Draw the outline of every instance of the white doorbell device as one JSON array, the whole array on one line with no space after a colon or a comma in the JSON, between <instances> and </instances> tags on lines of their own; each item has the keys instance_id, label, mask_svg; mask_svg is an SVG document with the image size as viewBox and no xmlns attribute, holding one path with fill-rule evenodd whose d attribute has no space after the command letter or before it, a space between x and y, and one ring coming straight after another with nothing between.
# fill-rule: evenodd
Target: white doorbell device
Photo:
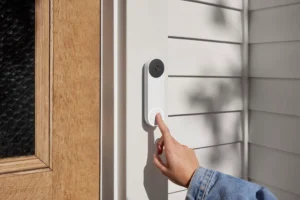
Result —
<instances>
[{"instance_id":1,"label":"white doorbell device","mask_svg":"<svg viewBox=\"0 0 300 200\"><path fill-rule=\"evenodd\" d=\"M165 116L164 110L165 94L165 85L164 70L165 72L164 64L161 60L157 59L154 59L147 62L144 67L144 118L146 123L151 126L156 126L155 120L156 114L160 113L163 120L164 120Z\"/></svg>"}]
</instances>

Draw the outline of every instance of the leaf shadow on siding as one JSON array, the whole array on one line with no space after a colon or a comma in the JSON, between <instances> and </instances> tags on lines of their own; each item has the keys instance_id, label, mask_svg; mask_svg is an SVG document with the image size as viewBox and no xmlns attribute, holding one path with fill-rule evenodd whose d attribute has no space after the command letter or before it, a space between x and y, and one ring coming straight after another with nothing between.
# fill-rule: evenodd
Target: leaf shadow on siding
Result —
<instances>
[{"instance_id":1,"label":"leaf shadow on siding","mask_svg":"<svg viewBox=\"0 0 300 200\"><path fill-rule=\"evenodd\" d=\"M240 112L240 118L236 119L226 126L230 126L235 136L235 142L241 142L241 137L242 129L241 124L242 114L239 109L235 110L226 109L228 105L237 104L241 105L240 107L242 108L242 84L237 85L236 82L237 79L241 80L241 78L217 77L213 79L217 80L214 85L197 85L189 91L188 101L193 108L201 107L201 109L209 112L199 113L199 115L203 120L203 116L207 124L210 128L212 133L213 143L216 147L222 145L224 145L221 138L224 131L222 130L224 126L221 118L217 116L220 111L231 112ZM231 145L231 149L226 152L220 150L220 148L216 148L210 153L209 158L209 164L211 165L206 167L220 168L220 166L230 159L229 155L233 155L229 152L234 151L234 152L239 151L236 145ZM232 67L230 74L237 74L241 71L236 71L237 67ZM215 90L212 93L211 90ZM200 162L201 165L201 159Z\"/></svg>"},{"instance_id":2,"label":"leaf shadow on siding","mask_svg":"<svg viewBox=\"0 0 300 200\"><path fill-rule=\"evenodd\" d=\"M220 7L218 7L216 6L214 10L216 12L214 12L212 17L212 21L215 22L216 25L222 26L226 26L227 24L225 15L224 11L225 10ZM224 5L223 0L218 0L217 5Z\"/></svg>"}]
</instances>

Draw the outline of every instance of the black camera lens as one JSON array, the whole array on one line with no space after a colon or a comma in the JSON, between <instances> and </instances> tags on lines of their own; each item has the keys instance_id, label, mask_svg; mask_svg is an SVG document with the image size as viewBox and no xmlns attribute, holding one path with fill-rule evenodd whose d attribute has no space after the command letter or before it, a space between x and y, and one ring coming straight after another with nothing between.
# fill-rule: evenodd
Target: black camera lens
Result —
<instances>
[{"instance_id":1,"label":"black camera lens","mask_svg":"<svg viewBox=\"0 0 300 200\"><path fill-rule=\"evenodd\" d=\"M164 72L164 65L162 61L158 59L155 59L151 61L149 67L149 72L152 77L157 78L161 76Z\"/></svg>"}]
</instances>

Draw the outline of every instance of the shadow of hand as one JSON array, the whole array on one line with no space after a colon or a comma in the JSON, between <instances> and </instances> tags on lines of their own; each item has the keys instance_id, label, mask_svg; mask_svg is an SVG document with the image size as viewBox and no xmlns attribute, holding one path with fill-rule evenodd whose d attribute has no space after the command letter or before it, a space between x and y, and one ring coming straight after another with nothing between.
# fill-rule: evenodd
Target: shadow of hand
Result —
<instances>
[{"instance_id":1,"label":"shadow of hand","mask_svg":"<svg viewBox=\"0 0 300 200\"><path fill-rule=\"evenodd\" d=\"M148 156L146 165L144 169L144 186L149 200L164 200L168 199L168 179L164 176L162 174L156 167L153 163L153 154L155 153L156 149L154 139L154 135L153 131L149 131L148 134Z\"/></svg>"}]
</instances>

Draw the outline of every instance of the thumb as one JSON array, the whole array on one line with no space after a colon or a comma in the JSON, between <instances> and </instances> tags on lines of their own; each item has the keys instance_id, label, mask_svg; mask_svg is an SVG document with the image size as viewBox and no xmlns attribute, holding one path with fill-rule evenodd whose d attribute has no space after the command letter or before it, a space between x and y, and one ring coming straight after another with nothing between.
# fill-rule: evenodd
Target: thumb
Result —
<instances>
[{"instance_id":1,"label":"thumb","mask_svg":"<svg viewBox=\"0 0 300 200\"><path fill-rule=\"evenodd\" d=\"M164 122L159 112L156 116L156 122L161 132L163 137L164 137L164 140L168 140L168 139L172 138L172 137L169 130L167 126Z\"/></svg>"}]
</instances>

